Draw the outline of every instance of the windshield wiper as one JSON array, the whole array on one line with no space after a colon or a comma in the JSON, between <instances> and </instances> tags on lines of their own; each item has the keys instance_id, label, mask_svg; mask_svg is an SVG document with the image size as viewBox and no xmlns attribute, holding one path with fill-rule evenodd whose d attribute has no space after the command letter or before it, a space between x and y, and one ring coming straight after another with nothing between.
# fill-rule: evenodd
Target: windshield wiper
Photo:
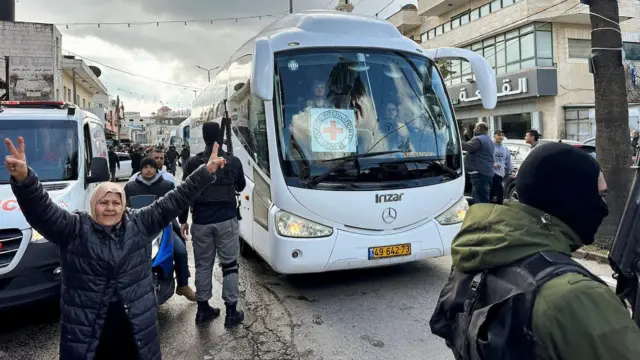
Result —
<instances>
[{"instance_id":1,"label":"windshield wiper","mask_svg":"<svg viewBox=\"0 0 640 360\"><path fill-rule=\"evenodd\" d=\"M322 182L324 180L337 170L342 168L347 162L352 161L356 161L356 162L360 159L365 158L388 154L398 153L402 153L403 151L397 150L389 151L371 152L360 154L350 155L342 157L325 160L322 161L327 162L340 161L321 174L304 183L308 188L312 188L316 187L318 183Z\"/></svg>"},{"instance_id":2,"label":"windshield wiper","mask_svg":"<svg viewBox=\"0 0 640 360\"><path fill-rule=\"evenodd\" d=\"M415 162L426 163L430 165L434 165L438 167L447 173L453 176L457 177L461 173L456 170L447 166L447 165L440 162L436 160L423 159L415 158L405 158L386 162L384 163L402 163Z\"/></svg>"}]
</instances>

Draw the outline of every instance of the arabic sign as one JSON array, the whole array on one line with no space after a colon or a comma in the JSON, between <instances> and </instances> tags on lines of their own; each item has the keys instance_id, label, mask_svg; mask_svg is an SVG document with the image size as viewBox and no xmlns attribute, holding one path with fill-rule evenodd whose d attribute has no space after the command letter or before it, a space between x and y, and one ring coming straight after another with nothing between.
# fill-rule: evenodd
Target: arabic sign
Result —
<instances>
[{"instance_id":1,"label":"arabic sign","mask_svg":"<svg viewBox=\"0 0 640 360\"><path fill-rule=\"evenodd\" d=\"M522 99L526 98L544 96L557 96L557 72L555 68L540 68L497 77L496 80L498 102L508 100ZM476 83L466 83L447 88L452 99L452 103L457 107L481 105L481 95Z\"/></svg>"},{"instance_id":2,"label":"arabic sign","mask_svg":"<svg viewBox=\"0 0 640 360\"><path fill-rule=\"evenodd\" d=\"M8 56L8 60L7 73L9 93L9 99L18 101L55 100L54 81L54 57L48 57Z\"/></svg>"}]
</instances>

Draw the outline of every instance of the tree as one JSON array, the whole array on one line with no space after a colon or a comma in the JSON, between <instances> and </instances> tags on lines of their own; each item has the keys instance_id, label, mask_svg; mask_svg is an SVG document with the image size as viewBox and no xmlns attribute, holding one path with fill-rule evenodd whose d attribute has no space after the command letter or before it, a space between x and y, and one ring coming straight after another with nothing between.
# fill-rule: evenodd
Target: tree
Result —
<instances>
[{"instance_id":1,"label":"tree","mask_svg":"<svg viewBox=\"0 0 640 360\"><path fill-rule=\"evenodd\" d=\"M596 243L608 249L611 245L624 209L631 184L633 174L630 168L631 156L631 147L629 141L628 106L625 73L621 51L615 50L622 47L622 40L619 26L612 26L617 29L605 30L615 24L619 24L619 15L618 2L614 0L599 0L590 2L590 17L592 28L601 30L592 32L592 57L595 97L595 109L597 133L596 144L598 150L598 160L601 166L608 185L608 193L606 198L609 208L609 215L604 221L596 238Z\"/></svg>"},{"instance_id":2,"label":"tree","mask_svg":"<svg viewBox=\"0 0 640 360\"><path fill-rule=\"evenodd\" d=\"M435 62L443 77L445 79L446 79L457 72L451 70L451 64L450 60L435 60Z\"/></svg>"}]
</instances>

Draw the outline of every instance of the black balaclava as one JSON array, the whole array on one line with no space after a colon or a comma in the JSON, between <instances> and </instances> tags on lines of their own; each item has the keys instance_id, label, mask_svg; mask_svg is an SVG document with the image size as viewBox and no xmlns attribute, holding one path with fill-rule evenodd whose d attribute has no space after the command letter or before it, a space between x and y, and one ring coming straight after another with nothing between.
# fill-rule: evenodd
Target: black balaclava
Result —
<instances>
[{"instance_id":1,"label":"black balaclava","mask_svg":"<svg viewBox=\"0 0 640 360\"><path fill-rule=\"evenodd\" d=\"M580 149L563 143L549 143L538 146L535 152L530 152L520 167L518 173L516 187L520 202L546 212L558 218L578 234L583 244L592 244L597 231L603 220L608 214L608 206L599 193L598 182L600 167L594 158Z\"/></svg>"},{"instance_id":2,"label":"black balaclava","mask_svg":"<svg viewBox=\"0 0 640 360\"><path fill-rule=\"evenodd\" d=\"M205 143L205 154L210 154L212 151L214 143L221 143L221 136L220 125L215 122L204 122L202 130L203 135L203 139Z\"/></svg>"}]
</instances>

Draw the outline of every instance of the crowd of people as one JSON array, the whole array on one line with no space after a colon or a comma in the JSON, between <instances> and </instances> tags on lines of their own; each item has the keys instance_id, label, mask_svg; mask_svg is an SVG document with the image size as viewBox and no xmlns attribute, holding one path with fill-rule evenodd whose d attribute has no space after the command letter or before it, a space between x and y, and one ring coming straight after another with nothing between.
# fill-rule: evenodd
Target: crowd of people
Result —
<instances>
[{"instance_id":1,"label":"crowd of people","mask_svg":"<svg viewBox=\"0 0 640 360\"><path fill-rule=\"evenodd\" d=\"M492 189L511 170L510 153L502 144L504 133L497 130L491 140L486 123L478 123L473 137L461 145L467 151L466 166L471 173L477 203L470 207L451 248L453 267L430 322L433 334L443 338L458 359L607 359L626 360L637 359L640 352L640 332L629 316L629 312L607 285L569 258L571 253L584 245L591 244L600 225L609 212L603 196L608 187L599 165L593 157L569 145L552 143L537 147L538 132L528 131L527 138L537 150L530 153L520 167L517 186L521 202L489 203ZM19 136L17 148L10 139L4 139L9 155L5 159L12 190L29 225L60 248L63 281L61 307L60 358L65 360L96 359L161 359L156 303L151 276L151 243L155 235L171 223L179 235L175 252L177 294L197 303L196 324L207 324L222 313L210 305L214 259L219 258L223 276L222 297L226 308L225 327L239 326L244 320L244 312L236 307L239 299L238 278L239 235L237 197L246 185L240 159L219 149L222 137L218 123L208 122L203 125L204 151L183 159L184 175L180 183L165 168L168 155L158 147L146 149L129 182L123 187L113 182L99 184L91 195L89 212L69 212L53 202L26 161L23 138ZM196 264L195 293L188 285L189 275L185 244L191 232ZM140 210L126 207L133 196L154 194L156 201ZM187 222L191 209L192 225Z\"/></svg>"}]
</instances>

